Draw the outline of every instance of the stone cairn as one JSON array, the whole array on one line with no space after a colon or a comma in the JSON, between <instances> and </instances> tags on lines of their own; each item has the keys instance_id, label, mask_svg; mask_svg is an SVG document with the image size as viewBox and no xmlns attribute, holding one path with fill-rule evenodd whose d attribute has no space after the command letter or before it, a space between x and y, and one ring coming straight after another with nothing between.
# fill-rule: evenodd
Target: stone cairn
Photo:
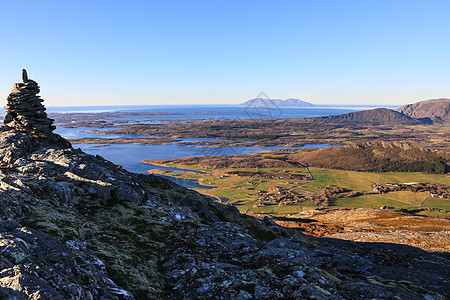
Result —
<instances>
[{"instance_id":1,"label":"stone cairn","mask_svg":"<svg viewBox=\"0 0 450 300\"><path fill-rule=\"evenodd\" d=\"M56 127L52 125L54 120L47 118L46 109L42 103L44 101L37 95L40 91L40 88L35 80L28 79L27 71L23 68L22 73L23 83L15 83L12 91L7 98L6 113L3 122L5 129L14 129L18 131L35 134L51 134Z\"/></svg>"}]
</instances>

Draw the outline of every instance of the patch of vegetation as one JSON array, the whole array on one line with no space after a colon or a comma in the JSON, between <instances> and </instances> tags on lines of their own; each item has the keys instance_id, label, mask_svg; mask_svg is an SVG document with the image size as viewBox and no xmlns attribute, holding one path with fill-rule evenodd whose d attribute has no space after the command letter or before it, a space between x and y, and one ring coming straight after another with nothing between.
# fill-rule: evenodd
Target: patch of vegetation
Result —
<instances>
[{"instance_id":1,"label":"patch of vegetation","mask_svg":"<svg viewBox=\"0 0 450 300\"><path fill-rule=\"evenodd\" d=\"M448 179L445 175L414 172L366 172L313 168L308 168L315 180L308 180L309 176L305 169L291 168L282 169L264 168L219 168L205 174L195 174L188 172L166 172L166 174L174 173L182 177L199 179L203 183L208 183L218 188L205 190L199 189L197 191L217 197L222 201L227 200L235 205L241 212L279 215L297 213L307 208L322 206L323 207L378 208L382 207L397 208L418 208L426 198L424 205L429 205L428 200L432 197L444 196L443 202L429 202L433 205L437 203L441 204L440 208L446 210L445 204L450 202L447 195L448 187ZM287 179L290 174L295 174L304 180ZM286 175L281 179L277 176L281 174ZM190 165L183 165L185 169Z\"/></svg>"},{"instance_id":2,"label":"patch of vegetation","mask_svg":"<svg viewBox=\"0 0 450 300\"><path fill-rule=\"evenodd\" d=\"M410 162L392 161L391 159L383 158L379 163L379 171L384 172L422 172L436 174L445 174L447 162L444 159L439 157L435 157L432 161L416 161Z\"/></svg>"},{"instance_id":3,"label":"patch of vegetation","mask_svg":"<svg viewBox=\"0 0 450 300\"><path fill-rule=\"evenodd\" d=\"M444 199L434 198L430 198L432 199L428 199L424 204L425 207L435 208L444 210L448 212L450 211L450 203L449 199Z\"/></svg>"},{"instance_id":4,"label":"patch of vegetation","mask_svg":"<svg viewBox=\"0 0 450 300\"><path fill-rule=\"evenodd\" d=\"M444 174L449 168L450 157L448 153L431 151L417 146L412 146L408 144L398 143L373 142L366 144L356 144L339 148L329 148L312 151L299 151L294 154L289 156L287 160L318 167L329 169L337 169L374 172L421 172L437 174Z\"/></svg>"}]
</instances>

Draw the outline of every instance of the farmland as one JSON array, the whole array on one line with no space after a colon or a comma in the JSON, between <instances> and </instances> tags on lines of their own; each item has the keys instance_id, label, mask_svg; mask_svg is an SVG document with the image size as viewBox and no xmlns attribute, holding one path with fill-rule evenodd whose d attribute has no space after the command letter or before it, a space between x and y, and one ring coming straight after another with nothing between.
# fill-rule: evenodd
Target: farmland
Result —
<instances>
[{"instance_id":1,"label":"farmland","mask_svg":"<svg viewBox=\"0 0 450 300\"><path fill-rule=\"evenodd\" d=\"M217 169L171 163L167 165L181 168L202 170L205 174L175 171L152 171L156 173L163 173L170 176L178 176L184 178L196 179L203 185L217 187L213 189L197 189L199 192L226 199L239 208L241 212L252 213L261 213L275 215L295 214L308 208L319 207L312 201L299 201L290 205L284 205L276 202L264 204L261 200L261 195L277 195L280 191L288 191L295 195L306 196L318 196L326 187L338 187L357 196L331 198L327 207L358 208L378 208L384 206L394 209L425 209L426 207L438 209L443 215L450 210L450 199L435 197L431 197L429 192L422 190L415 192L411 190L394 190L380 193L376 188L405 183L426 183L442 185L446 186L449 182L449 175L402 172L387 172L383 173L371 172L363 172L314 168L309 168L314 180L310 180L309 175L306 170L297 168L285 169L265 168L261 169L253 168L223 168ZM261 174L278 174L278 176L261 176ZM290 179L291 175L296 175L294 179ZM426 198L427 200L421 205Z\"/></svg>"}]
</instances>

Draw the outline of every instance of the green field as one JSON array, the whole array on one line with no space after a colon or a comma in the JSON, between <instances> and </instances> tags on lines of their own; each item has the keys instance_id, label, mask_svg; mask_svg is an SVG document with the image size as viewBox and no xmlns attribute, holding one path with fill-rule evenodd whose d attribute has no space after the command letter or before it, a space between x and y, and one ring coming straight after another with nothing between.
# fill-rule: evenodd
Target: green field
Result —
<instances>
[{"instance_id":1,"label":"green field","mask_svg":"<svg viewBox=\"0 0 450 300\"><path fill-rule=\"evenodd\" d=\"M414 172L388 172L380 173L337 170L309 168L315 179L315 180L304 186L316 187L320 188L328 185L332 185L348 188L352 190L367 190L371 189L372 184L400 183L413 182L424 182L446 184L446 185L450 184L450 179L449 175L433 174Z\"/></svg>"},{"instance_id":2,"label":"green field","mask_svg":"<svg viewBox=\"0 0 450 300\"><path fill-rule=\"evenodd\" d=\"M450 211L450 199L431 198L425 202L424 206L427 207L442 209L448 211Z\"/></svg>"},{"instance_id":3,"label":"green field","mask_svg":"<svg viewBox=\"0 0 450 300\"><path fill-rule=\"evenodd\" d=\"M166 175L172 176L176 174L186 178L197 179L202 184L218 187L214 189L197 189L199 192L228 199L232 202L243 212L274 214L282 214L297 213L307 208L316 207L314 203L307 201L285 206L274 205L258 206L258 190L270 193L276 193L275 187L282 187L302 195L316 195L327 186L339 187L354 191L364 192L373 191L373 185L386 185L386 183L401 183L420 182L450 185L450 175L420 173L392 172L379 173L310 168L314 180L305 183L306 180L253 178L248 176L229 175L230 171L257 171L261 172L280 171L276 169L255 169L251 168L241 169L216 169L185 165L171 164L169 165L180 168L202 170L207 174L198 174L190 172L167 172ZM393 208L417 208L429 195L424 192L415 193L411 191L394 191L383 194L368 194L350 198L344 198L330 199L329 207L368 208L378 208L383 205ZM423 207L435 208L450 211L450 199L428 198ZM308 176L305 169L286 169L287 172Z\"/></svg>"}]
</instances>

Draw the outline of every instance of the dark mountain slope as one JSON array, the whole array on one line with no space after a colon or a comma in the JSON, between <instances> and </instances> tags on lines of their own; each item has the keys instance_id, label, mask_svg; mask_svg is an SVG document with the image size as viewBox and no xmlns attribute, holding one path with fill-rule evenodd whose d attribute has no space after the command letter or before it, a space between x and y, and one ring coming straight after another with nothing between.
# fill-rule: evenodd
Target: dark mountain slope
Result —
<instances>
[{"instance_id":1,"label":"dark mountain slope","mask_svg":"<svg viewBox=\"0 0 450 300\"><path fill-rule=\"evenodd\" d=\"M405 143L397 142L369 142L365 143L354 143L341 147L334 147L319 149L301 149L294 152L284 150L248 155L190 157L156 161L159 165L173 162L185 165L197 165L218 168L301 168L306 165L330 169L338 169L358 171L411 172L423 172L441 174L450 171L450 154L443 152L439 152ZM154 163L155 160L149 160L148 163Z\"/></svg>"},{"instance_id":2,"label":"dark mountain slope","mask_svg":"<svg viewBox=\"0 0 450 300\"><path fill-rule=\"evenodd\" d=\"M404 143L371 142L363 144L351 144L347 146L335 148L328 148L306 152L302 152L290 156L289 160L306 164L312 166L333 169L339 169L359 171L392 172L423 172L441 174L449 171L450 157L447 153L434 151Z\"/></svg>"},{"instance_id":3,"label":"dark mountain slope","mask_svg":"<svg viewBox=\"0 0 450 300\"><path fill-rule=\"evenodd\" d=\"M361 111L338 115L333 115L325 117L317 118L311 118L311 119L328 122L339 123L353 123L360 124L383 125L410 125L421 124L422 122L418 120L412 118L408 116L390 109L382 108L375 108L377 109L367 110Z\"/></svg>"}]
</instances>

